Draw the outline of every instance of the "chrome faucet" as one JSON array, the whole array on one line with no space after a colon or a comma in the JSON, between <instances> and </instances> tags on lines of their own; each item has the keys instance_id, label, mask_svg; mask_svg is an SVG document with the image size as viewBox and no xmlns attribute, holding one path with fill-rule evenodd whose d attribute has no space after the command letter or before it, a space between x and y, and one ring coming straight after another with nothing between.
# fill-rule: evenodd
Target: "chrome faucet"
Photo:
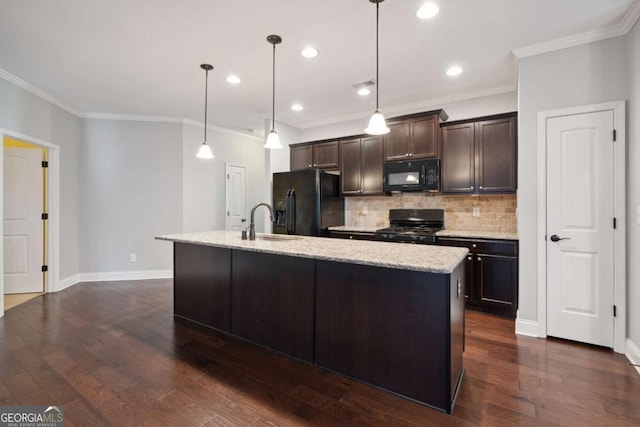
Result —
<instances>
[{"instance_id":1,"label":"chrome faucet","mask_svg":"<svg viewBox=\"0 0 640 427\"><path fill-rule=\"evenodd\" d=\"M254 218L255 210L260 206L264 206L268 208L270 213L270 217L271 221L274 221L274 216L273 209L270 204L264 203L257 203L252 209L250 215L249 238L249 240L255 240L255 227Z\"/></svg>"}]
</instances>

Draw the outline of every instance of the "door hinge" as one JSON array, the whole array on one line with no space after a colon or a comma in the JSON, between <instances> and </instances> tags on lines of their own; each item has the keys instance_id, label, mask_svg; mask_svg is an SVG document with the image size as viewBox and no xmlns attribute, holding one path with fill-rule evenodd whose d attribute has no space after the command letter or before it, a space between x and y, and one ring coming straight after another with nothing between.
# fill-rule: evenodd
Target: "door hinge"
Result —
<instances>
[{"instance_id":1,"label":"door hinge","mask_svg":"<svg viewBox=\"0 0 640 427\"><path fill-rule=\"evenodd\" d=\"M230 179L230 174L227 174L227 179Z\"/></svg>"},{"instance_id":2,"label":"door hinge","mask_svg":"<svg viewBox=\"0 0 640 427\"><path fill-rule=\"evenodd\" d=\"M615 142L617 139L617 133L615 129L613 131L613 141Z\"/></svg>"},{"instance_id":3,"label":"door hinge","mask_svg":"<svg viewBox=\"0 0 640 427\"><path fill-rule=\"evenodd\" d=\"M230 216L230 211L227 211L227 216Z\"/></svg>"},{"instance_id":4,"label":"door hinge","mask_svg":"<svg viewBox=\"0 0 640 427\"><path fill-rule=\"evenodd\" d=\"M48 271L48 267L47 265L43 265L41 269L43 271L41 272L46 272Z\"/></svg>"},{"instance_id":5,"label":"door hinge","mask_svg":"<svg viewBox=\"0 0 640 427\"><path fill-rule=\"evenodd\" d=\"M42 168L48 168L48 161L42 161Z\"/></svg>"},{"instance_id":6,"label":"door hinge","mask_svg":"<svg viewBox=\"0 0 640 427\"><path fill-rule=\"evenodd\" d=\"M617 315L617 308L615 304L613 307L613 316L616 317Z\"/></svg>"},{"instance_id":7,"label":"door hinge","mask_svg":"<svg viewBox=\"0 0 640 427\"><path fill-rule=\"evenodd\" d=\"M48 217L48 213L42 213L42 220L46 220L50 219Z\"/></svg>"},{"instance_id":8,"label":"door hinge","mask_svg":"<svg viewBox=\"0 0 640 427\"><path fill-rule=\"evenodd\" d=\"M617 220L614 216L613 221L613 228L616 229L617 227Z\"/></svg>"}]
</instances>

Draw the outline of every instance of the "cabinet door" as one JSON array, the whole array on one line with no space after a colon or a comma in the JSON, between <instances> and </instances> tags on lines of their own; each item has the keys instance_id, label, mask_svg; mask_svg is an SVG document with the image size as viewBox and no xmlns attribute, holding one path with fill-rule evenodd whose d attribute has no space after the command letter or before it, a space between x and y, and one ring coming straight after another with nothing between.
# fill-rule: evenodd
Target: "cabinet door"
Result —
<instances>
[{"instance_id":1,"label":"cabinet door","mask_svg":"<svg viewBox=\"0 0 640 427\"><path fill-rule=\"evenodd\" d=\"M438 158L438 139L439 123L438 116L433 115L418 119L411 120L410 125L410 131L411 153L413 158Z\"/></svg>"},{"instance_id":2,"label":"cabinet door","mask_svg":"<svg viewBox=\"0 0 640 427\"><path fill-rule=\"evenodd\" d=\"M370 195L383 193L383 170L384 158L382 137L376 136L361 139L361 162L362 160L361 194L365 194Z\"/></svg>"},{"instance_id":3,"label":"cabinet door","mask_svg":"<svg viewBox=\"0 0 640 427\"><path fill-rule=\"evenodd\" d=\"M443 193L473 193L475 190L475 162L474 123L466 123L457 125L447 126L442 128L442 167L441 176Z\"/></svg>"},{"instance_id":4,"label":"cabinet door","mask_svg":"<svg viewBox=\"0 0 640 427\"><path fill-rule=\"evenodd\" d=\"M361 194L362 187L361 183L362 177L361 159L362 155L361 144L360 139L353 139L340 141L340 175L341 195L357 195Z\"/></svg>"},{"instance_id":5,"label":"cabinet door","mask_svg":"<svg viewBox=\"0 0 640 427\"><path fill-rule=\"evenodd\" d=\"M290 147L290 170L298 170L312 168L313 163L312 154L312 145L305 145L301 146L294 146Z\"/></svg>"},{"instance_id":6,"label":"cabinet door","mask_svg":"<svg viewBox=\"0 0 640 427\"><path fill-rule=\"evenodd\" d=\"M320 169L338 169L339 165L339 154L338 141L331 141L329 142L313 144L313 167Z\"/></svg>"},{"instance_id":7,"label":"cabinet door","mask_svg":"<svg viewBox=\"0 0 640 427\"><path fill-rule=\"evenodd\" d=\"M409 158L410 151L409 140L409 123L408 121L389 123L390 132L383 136L385 161L400 160Z\"/></svg>"},{"instance_id":8,"label":"cabinet door","mask_svg":"<svg viewBox=\"0 0 640 427\"><path fill-rule=\"evenodd\" d=\"M517 257L488 254L476 254L476 275L478 295L475 296L476 301L485 309L494 313L514 317L517 309Z\"/></svg>"},{"instance_id":9,"label":"cabinet door","mask_svg":"<svg viewBox=\"0 0 640 427\"><path fill-rule=\"evenodd\" d=\"M495 193L516 192L516 121L515 117L502 119L478 122L476 126L477 149L478 155L478 192L483 193Z\"/></svg>"}]
</instances>

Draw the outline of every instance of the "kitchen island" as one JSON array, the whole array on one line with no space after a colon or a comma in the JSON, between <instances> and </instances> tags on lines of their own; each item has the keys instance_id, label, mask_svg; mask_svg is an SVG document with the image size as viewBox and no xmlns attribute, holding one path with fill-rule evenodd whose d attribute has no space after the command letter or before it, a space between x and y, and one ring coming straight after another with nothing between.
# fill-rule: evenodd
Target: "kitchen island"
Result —
<instances>
[{"instance_id":1,"label":"kitchen island","mask_svg":"<svg viewBox=\"0 0 640 427\"><path fill-rule=\"evenodd\" d=\"M237 232L213 231L198 233L160 236L156 238L174 242L174 316L210 327L370 384L444 411L451 413L463 372L462 362L464 317L464 262L468 249L425 245L401 245L382 242L351 241L301 236L261 235L254 241L242 240Z\"/></svg>"}]
</instances>

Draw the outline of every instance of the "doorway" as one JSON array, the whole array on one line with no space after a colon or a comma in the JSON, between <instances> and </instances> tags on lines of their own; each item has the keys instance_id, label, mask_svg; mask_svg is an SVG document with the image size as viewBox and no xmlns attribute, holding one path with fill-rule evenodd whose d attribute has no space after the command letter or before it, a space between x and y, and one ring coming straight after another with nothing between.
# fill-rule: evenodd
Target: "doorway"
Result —
<instances>
[{"instance_id":1,"label":"doorway","mask_svg":"<svg viewBox=\"0 0 640 427\"><path fill-rule=\"evenodd\" d=\"M227 163L226 166L226 230L235 230L239 231L243 228L247 226L246 197L246 167Z\"/></svg>"},{"instance_id":2,"label":"doorway","mask_svg":"<svg viewBox=\"0 0 640 427\"><path fill-rule=\"evenodd\" d=\"M3 179L4 185L3 222L4 276L5 310L20 304L43 294L46 278L45 268L46 264L46 214L47 149L15 138L3 137Z\"/></svg>"},{"instance_id":3,"label":"doorway","mask_svg":"<svg viewBox=\"0 0 640 427\"><path fill-rule=\"evenodd\" d=\"M44 258L46 258L47 271L44 277L44 284L39 288L40 292L55 292L75 283L73 276L60 283L60 263L59 259L60 241L60 169L59 165L60 153L59 146L51 143L16 132L0 128L0 137L4 143L0 145L0 156L3 160L0 164L0 234L5 236L5 199L4 194L7 189L4 180L4 156L5 152L4 139L9 138L37 146L39 150L46 149L48 165L47 172L47 188L43 195L46 199L47 212L48 218L44 234L46 238L42 248ZM5 262L8 255L2 243L0 247L0 317L4 316L5 306ZM42 273L42 264L41 259L37 264L38 268Z\"/></svg>"},{"instance_id":4,"label":"doorway","mask_svg":"<svg viewBox=\"0 0 640 427\"><path fill-rule=\"evenodd\" d=\"M543 209L539 210L538 267L539 271L538 302L541 336L552 336L612 348L618 352L624 352L626 331L625 294L625 171L624 102L620 102L538 113L539 157L539 188L538 201Z\"/></svg>"}]
</instances>

